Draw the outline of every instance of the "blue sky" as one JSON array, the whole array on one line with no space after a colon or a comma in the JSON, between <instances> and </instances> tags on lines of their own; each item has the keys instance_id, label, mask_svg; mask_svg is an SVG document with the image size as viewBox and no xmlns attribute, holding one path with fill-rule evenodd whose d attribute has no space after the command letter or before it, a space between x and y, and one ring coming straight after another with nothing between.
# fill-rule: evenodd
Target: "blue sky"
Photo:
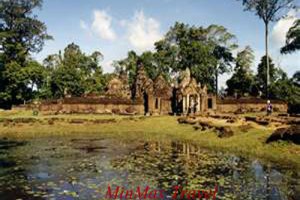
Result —
<instances>
[{"instance_id":1,"label":"blue sky","mask_svg":"<svg viewBox=\"0 0 300 200\"><path fill-rule=\"evenodd\" d=\"M42 52L33 56L41 61L49 54L57 53L59 50L63 50L67 44L73 42L79 45L84 52L90 53L96 50L104 53L104 59L102 65L105 71L109 72L113 71L112 61L124 58L129 50L134 50L140 52L147 50L153 50L153 43L162 37L175 22L178 21L198 26L208 26L211 24L217 24L225 26L229 31L237 36L238 42L241 49L248 45L252 47L255 52L256 60L252 70L256 71L256 66L264 52L264 27L263 23L254 13L244 12L240 1L232 0L44 0L43 8L35 12L40 20L46 23L48 29L48 33L54 37L54 40L47 42ZM286 71L291 76L296 70L300 70L300 52L285 56L279 55L279 49L283 45L286 32L296 18L299 18L300 13L295 11L289 11L289 18L272 24L270 40L270 44L271 54L276 64ZM221 85L223 85L230 74L221 77ZM296 0L296 4L300 5L300 0Z\"/></svg>"}]
</instances>

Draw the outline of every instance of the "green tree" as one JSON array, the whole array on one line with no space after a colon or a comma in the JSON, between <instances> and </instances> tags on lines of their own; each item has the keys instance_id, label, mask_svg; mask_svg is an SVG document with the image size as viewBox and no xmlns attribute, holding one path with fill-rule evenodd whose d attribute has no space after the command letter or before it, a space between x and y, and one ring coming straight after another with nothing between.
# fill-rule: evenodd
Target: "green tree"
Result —
<instances>
[{"instance_id":1,"label":"green tree","mask_svg":"<svg viewBox=\"0 0 300 200\"><path fill-rule=\"evenodd\" d=\"M207 28L191 26L182 23L176 22L174 26L168 31L163 40L159 41L155 44L158 56L158 62L165 66L169 66L172 72L176 73L189 68L193 77L194 77L200 82L207 85L210 91L215 90L217 81L216 82L218 74L228 71L229 64L232 60L231 50L235 45L233 41L235 37L231 34L223 26L212 25Z\"/></svg>"},{"instance_id":2,"label":"green tree","mask_svg":"<svg viewBox=\"0 0 300 200\"><path fill-rule=\"evenodd\" d=\"M57 53L59 54L55 54L49 55L45 58L43 62L44 70L44 77L43 82L38 94L38 97L42 99L50 99L54 97L54 94L52 93L51 84L53 76L54 71L59 67L57 66L61 66L62 60L61 52Z\"/></svg>"},{"instance_id":3,"label":"green tree","mask_svg":"<svg viewBox=\"0 0 300 200\"><path fill-rule=\"evenodd\" d=\"M261 57L261 61L258 66L256 78L256 82L257 86L262 93L264 97L268 97L267 88L268 88L267 77L267 63L269 63L269 83L270 85L276 82L280 77L280 73L284 73L277 68L276 68L271 58L270 57L266 58L266 56Z\"/></svg>"},{"instance_id":4,"label":"green tree","mask_svg":"<svg viewBox=\"0 0 300 200\"><path fill-rule=\"evenodd\" d=\"M178 47L174 45L169 45L165 40L161 40L155 43L156 50L155 55L157 64L163 72L169 75L173 73L171 72L176 72L178 68L178 57L179 49Z\"/></svg>"},{"instance_id":5,"label":"green tree","mask_svg":"<svg viewBox=\"0 0 300 200\"><path fill-rule=\"evenodd\" d=\"M300 97L299 99L300 93L300 71L297 71L293 76L291 80L292 84L293 82L294 91L291 93L292 95L291 99L290 97L289 106L289 112L292 113L300 113Z\"/></svg>"},{"instance_id":6,"label":"green tree","mask_svg":"<svg viewBox=\"0 0 300 200\"><path fill-rule=\"evenodd\" d=\"M47 57L44 61L45 68L48 70L48 74L45 80L44 86L47 86L44 90L47 95L51 93L55 98L60 98L66 95L79 96L89 93L101 93L104 89L106 84L106 80L103 76L102 68L99 63L103 57L101 53L96 51L90 55L86 55L81 51L79 46L73 43L71 43L65 48L63 53L59 52L59 54L55 55L51 55ZM46 89L48 87L51 92L48 92Z\"/></svg>"},{"instance_id":7,"label":"green tree","mask_svg":"<svg viewBox=\"0 0 300 200\"><path fill-rule=\"evenodd\" d=\"M14 103L19 103L25 100L26 100L25 93L27 97L29 90L27 86L28 80L26 71L24 67L20 66L20 64L14 61L12 61L7 64L5 64L5 68L1 71L1 75L2 77L0 86L1 88L0 98L2 101L1 103L8 106L9 107Z\"/></svg>"},{"instance_id":8,"label":"green tree","mask_svg":"<svg viewBox=\"0 0 300 200\"><path fill-rule=\"evenodd\" d=\"M45 68L38 62L34 60L31 60L27 62L27 66L24 69L26 70L26 74L29 76L27 78L28 82L27 84L30 89L31 92L28 94L32 96L27 97L30 99L38 97L39 90L41 89L45 78Z\"/></svg>"},{"instance_id":9,"label":"green tree","mask_svg":"<svg viewBox=\"0 0 300 200\"><path fill-rule=\"evenodd\" d=\"M44 59L43 64L45 68L53 70L56 67L62 62L62 58L60 50L58 54L53 54L49 55Z\"/></svg>"},{"instance_id":10,"label":"green tree","mask_svg":"<svg viewBox=\"0 0 300 200\"><path fill-rule=\"evenodd\" d=\"M103 57L104 56L100 53L102 52L95 51L91 56L87 56L86 58L87 60L87 65L84 70L85 70L85 72L84 76L86 77L85 83L85 93L93 93L98 94L104 91L105 88L107 83L107 79L104 77L102 68L100 65L100 61L102 61Z\"/></svg>"},{"instance_id":11,"label":"green tree","mask_svg":"<svg viewBox=\"0 0 300 200\"><path fill-rule=\"evenodd\" d=\"M243 50L239 52L238 52L236 60L236 65L234 69L234 72L232 76L226 83L228 87L227 90L228 95L232 95L236 94L240 96L244 96L245 94L249 94L252 92L252 88L254 84L254 76L251 67L254 61L254 53L252 49L248 46Z\"/></svg>"},{"instance_id":12,"label":"green tree","mask_svg":"<svg viewBox=\"0 0 300 200\"><path fill-rule=\"evenodd\" d=\"M299 87L300 87L300 71L299 71L295 72L295 73L292 78L293 83Z\"/></svg>"},{"instance_id":13,"label":"green tree","mask_svg":"<svg viewBox=\"0 0 300 200\"><path fill-rule=\"evenodd\" d=\"M227 48L222 46L216 46L215 50L214 51L214 55L216 58L215 71L215 91L217 96L218 94L218 78L219 74L223 74L229 72L231 67L231 63L234 59L230 50L230 49Z\"/></svg>"},{"instance_id":14,"label":"green tree","mask_svg":"<svg viewBox=\"0 0 300 200\"><path fill-rule=\"evenodd\" d=\"M236 49L238 47L236 39L236 36L230 33L225 27L217 25L212 25L207 28L208 32L208 37L212 40L215 47L214 48L213 54L216 59L214 60L216 61L215 66L215 91L217 96L218 94L218 78L219 74L222 74L227 73L231 71L231 64L234 60L233 56L232 55L232 51Z\"/></svg>"},{"instance_id":15,"label":"green tree","mask_svg":"<svg viewBox=\"0 0 300 200\"><path fill-rule=\"evenodd\" d=\"M55 69L51 75L51 83L50 81L51 87L51 91L55 98L60 98L66 96L64 95L80 96L85 93L84 92L84 87L81 83L81 75L79 71L78 71L74 68L68 68L67 66L61 65L62 66L58 66L56 70Z\"/></svg>"},{"instance_id":16,"label":"green tree","mask_svg":"<svg viewBox=\"0 0 300 200\"><path fill-rule=\"evenodd\" d=\"M126 58L121 60L117 61L114 62L115 73L119 74L120 72L125 71L128 75L128 81L131 86L134 82L134 80L136 75L137 67L137 63L139 59L139 56L133 51L129 51Z\"/></svg>"},{"instance_id":17,"label":"green tree","mask_svg":"<svg viewBox=\"0 0 300 200\"><path fill-rule=\"evenodd\" d=\"M286 37L286 42L285 46L281 49L281 53L285 54L294 52L298 50L300 50L300 19L297 19L294 24L289 30Z\"/></svg>"},{"instance_id":18,"label":"green tree","mask_svg":"<svg viewBox=\"0 0 300 200\"><path fill-rule=\"evenodd\" d=\"M149 78L150 78L153 80L159 75L161 74L162 75L168 80L170 79L170 67L161 62L163 60L157 52L153 53L149 51L147 51L143 53L139 57L139 62L143 63L145 70Z\"/></svg>"},{"instance_id":19,"label":"green tree","mask_svg":"<svg viewBox=\"0 0 300 200\"><path fill-rule=\"evenodd\" d=\"M154 80L157 76L161 74L162 75L168 80L170 79L170 69L169 65L166 64L166 61L162 55L156 52L147 51L142 53L141 55L137 55L134 51L129 51L131 52L128 52L127 58L117 61L114 62L115 73L117 74L121 74L125 71L129 76L129 83L131 86L134 82L136 75L137 67L139 63L142 63L144 67L146 73L150 79Z\"/></svg>"},{"instance_id":20,"label":"green tree","mask_svg":"<svg viewBox=\"0 0 300 200\"><path fill-rule=\"evenodd\" d=\"M33 14L33 10L41 7L42 1L40 0L2 0L0 3L0 61L0 98L1 100L0 104L10 106L28 99L32 95L29 95L30 89L30 85L28 85L28 72L31 70L24 69L27 65L31 65L29 59L30 53L35 53L41 51L44 44L44 41L52 38L47 33L45 24L38 20L36 16Z\"/></svg>"},{"instance_id":21,"label":"green tree","mask_svg":"<svg viewBox=\"0 0 300 200\"><path fill-rule=\"evenodd\" d=\"M265 48L266 52L264 56L269 57L269 41L268 43L269 35L269 27L270 23L278 20L282 16L290 9L295 7L293 4L294 0L240 0L242 1L244 6L245 6L245 10L251 11L255 13L259 18L263 20L265 27ZM266 84L267 82L266 88L267 92L266 96L268 97L268 87L270 83L270 64L268 59L266 59Z\"/></svg>"},{"instance_id":22,"label":"green tree","mask_svg":"<svg viewBox=\"0 0 300 200\"><path fill-rule=\"evenodd\" d=\"M280 76L280 77L277 81L270 85L270 98L283 100L287 102L289 106L289 112L292 113L300 113L300 98L299 100L300 92L300 87L299 83L295 77L297 77L297 73L294 74L293 78L289 79L286 73L282 72L281 71Z\"/></svg>"},{"instance_id":23,"label":"green tree","mask_svg":"<svg viewBox=\"0 0 300 200\"><path fill-rule=\"evenodd\" d=\"M154 80L160 72L160 70L158 68L157 62L155 56L155 54L149 51L145 51L147 52L143 52L138 58L139 62L143 63L143 65L148 76L150 78Z\"/></svg>"}]
</instances>

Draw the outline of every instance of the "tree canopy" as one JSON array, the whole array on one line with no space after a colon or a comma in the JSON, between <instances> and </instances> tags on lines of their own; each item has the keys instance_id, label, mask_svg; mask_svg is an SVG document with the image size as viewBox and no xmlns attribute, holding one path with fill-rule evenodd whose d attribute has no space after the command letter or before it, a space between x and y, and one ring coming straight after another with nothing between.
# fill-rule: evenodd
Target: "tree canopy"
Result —
<instances>
[{"instance_id":1,"label":"tree canopy","mask_svg":"<svg viewBox=\"0 0 300 200\"><path fill-rule=\"evenodd\" d=\"M139 57L135 51L129 51L126 58L121 60L117 61L114 62L115 73L119 74L124 71L128 74L128 79L129 84L133 84L136 75L137 67L137 63L139 59Z\"/></svg>"},{"instance_id":2,"label":"tree canopy","mask_svg":"<svg viewBox=\"0 0 300 200\"><path fill-rule=\"evenodd\" d=\"M188 68L190 69L192 76L196 78L197 81L207 85L210 91L214 91L216 84L217 74L221 74L229 71L230 64L233 60L231 51L237 47L235 36L229 32L224 26L212 25L206 28L202 27L191 26L182 23L176 22L174 26L168 31L163 40L159 41L155 44L157 52L161 60L165 60L165 64L168 64L172 72L177 73Z\"/></svg>"},{"instance_id":3,"label":"tree canopy","mask_svg":"<svg viewBox=\"0 0 300 200\"><path fill-rule=\"evenodd\" d=\"M52 94L52 96L58 98L66 96L64 95L80 96L86 93L100 93L104 91L105 85L105 80L103 75L102 68L99 64L100 60L102 60L102 54L97 51L89 55L84 54L80 49L78 45L71 43L64 49L63 53L59 52L58 54L48 56L44 61L45 65L48 70L48 79L45 80L49 82L44 85L48 85L50 90L46 94Z\"/></svg>"},{"instance_id":4,"label":"tree canopy","mask_svg":"<svg viewBox=\"0 0 300 200\"><path fill-rule=\"evenodd\" d=\"M226 83L228 87L227 90L228 95L234 95L243 96L246 94L251 94L253 88L252 88L254 84L254 76L251 67L253 65L254 59L254 53L251 47L247 46L244 50L238 52L236 59L235 58L236 65L234 69L234 72L232 76Z\"/></svg>"},{"instance_id":5,"label":"tree canopy","mask_svg":"<svg viewBox=\"0 0 300 200\"><path fill-rule=\"evenodd\" d=\"M267 95L267 57L265 56L264 55L261 59L261 61L258 66L257 70L256 81L257 86L262 93L265 98ZM280 71L279 69L275 67L275 65L270 57L268 57L269 63L270 63L269 68L269 74L270 80L269 78L270 84L272 84L278 79L280 75Z\"/></svg>"},{"instance_id":6,"label":"tree canopy","mask_svg":"<svg viewBox=\"0 0 300 200\"><path fill-rule=\"evenodd\" d=\"M32 83L36 83L36 77L39 76L31 73L40 73L38 69L38 65L30 60L30 53L35 53L41 51L45 41L52 38L46 31L46 26L43 22L39 21L35 15L33 15L33 10L41 7L42 1L40 0L8 0L4 1L0 1L0 75L0 104L10 106L14 103L18 103L33 98L28 91L32 89Z\"/></svg>"},{"instance_id":7,"label":"tree canopy","mask_svg":"<svg viewBox=\"0 0 300 200\"><path fill-rule=\"evenodd\" d=\"M259 18L263 20L265 27L265 57L269 57L269 27L270 23L278 20L286 14L290 9L295 8L297 7L293 4L294 0L241 0L246 10L254 12ZM268 98L270 79L270 66L269 59L266 59L266 95Z\"/></svg>"},{"instance_id":8,"label":"tree canopy","mask_svg":"<svg viewBox=\"0 0 300 200\"><path fill-rule=\"evenodd\" d=\"M282 47L281 52L281 53L285 54L292 53L298 50L300 50L300 19L297 19L294 24L289 30L286 36L286 43L284 47Z\"/></svg>"},{"instance_id":9,"label":"tree canopy","mask_svg":"<svg viewBox=\"0 0 300 200\"><path fill-rule=\"evenodd\" d=\"M129 75L129 82L132 83L136 70L137 62L142 62L145 68L147 74L151 79L155 79L160 74L169 79L187 68L191 69L192 76L202 83L208 85L210 91L214 91L217 83L216 81L218 74L222 74L231 70L231 64L233 61L232 51L237 47L236 37L228 31L224 26L212 25L206 28L202 27L190 26L187 24L176 22L165 35L163 39L155 43L155 51L153 52L148 51L138 55L133 51L129 51L127 58L115 62L115 71L120 73L120 69L126 70Z\"/></svg>"},{"instance_id":10,"label":"tree canopy","mask_svg":"<svg viewBox=\"0 0 300 200\"><path fill-rule=\"evenodd\" d=\"M273 21L277 21L286 11L292 8L295 8L295 5L293 4L294 0L240 0L242 1L244 6L245 6L245 10L251 11L255 12L256 15L264 21L264 23L269 23Z\"/></svg>"}]
</instances>

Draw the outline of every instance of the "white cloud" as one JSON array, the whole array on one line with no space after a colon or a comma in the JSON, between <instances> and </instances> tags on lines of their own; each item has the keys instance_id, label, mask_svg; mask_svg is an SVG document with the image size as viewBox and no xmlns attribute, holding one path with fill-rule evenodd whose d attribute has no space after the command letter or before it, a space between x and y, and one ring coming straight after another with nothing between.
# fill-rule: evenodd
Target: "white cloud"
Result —
<instances>
[{"instance_id":1,"label":"white cloud","mask_svg":"<svg viewBox=\"0 0 300 200\"><path fill-rule=\"evenodd\" d=\"M94 13L94 18L91 27L92 31L98 36L103 39L110 40L114 40L116 39L116 35L114 31L111 26L111 24L112 18L103 10L95 10Z\"/></svg>"},{"instance_id":2,"label":"white cloud","mask_svg":"<svg viewBox=\"0 0 300 200\"><path fill-rule=\"evenodd\" d=\"M286 35L288 31L298 17L296 16L300 14L300 12L293 9L288 12L287 17L280 20L275 24L272 30L271 35L271 41L274 46L274 47L279 48L285 45Z\"/></svg>"},{"instance_id":3,"label":"white cloud","mask_svg":"<svg viewBox=\"0 0 300 200\"><path fill-rule=\"evenodd\" d=\"M143 11L138 11L140 12L135 12L134 17L129 21L125 21L123 20L119 23L123 26L127 27L128 34L127 38L132 46L138 51L152 50L154 46L154 43L162 38L162 34L160 32L160 23L156 20L150 17L149 18L145 17Z\"/></svg>"},{"instance_id":4,"label":"white cloud","mask_svg":"<svg viewBox=\"0 0 300 200\"><path fill-rule=\"evenodd\" d=\"M285 46L286 35L288 31L293 25L296 19L298 19L300 14L300 10L290 10L287 15L287 17L280 20L274 25L271 34L271 51L270 53L273 59L274 63L288 73L289 76L292 76L297 69L299 69L300 52L295 52L289 55L282 55L280 52L281 47Z\"/></svg>"},{"instance_id":5,"label":"white cloud","mask_svg":"<svg viewBox=\"0 0 300 200\"><path fill-rule=\"evenodd\" d=\"M92 23L93 24L89 25L85 22L86 21L80 20L80 27L84 30L88 31L94 35L95 36L105 40L109 40L112 41L116 39L116 35L112 27L112 17L109 15L108 15L106 11L102 10L95 10L93 13L93 18Z\"/></svg>"}]
</instances>

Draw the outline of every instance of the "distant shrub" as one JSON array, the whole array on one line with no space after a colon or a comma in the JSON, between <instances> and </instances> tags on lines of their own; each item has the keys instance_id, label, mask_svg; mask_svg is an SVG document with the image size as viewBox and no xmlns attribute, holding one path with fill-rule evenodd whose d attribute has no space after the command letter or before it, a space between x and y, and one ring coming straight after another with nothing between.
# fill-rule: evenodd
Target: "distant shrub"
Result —
<instances>
[{"instance_id":1,"label":"distant shrub","mask_svg":"<svg viewBox=\"0 0 300 200\"><path fill-rule=\"evenodd\" d=\"M13 122L18 123L34 123L40 121L38 119L34 118L15 118L14 117Z\"/></svg>"},{"instance_id":2,"label":"distant shrub","mask_svg":"<svg viewBox=\"0 0 300 200\"><path fill-rule=\"evenodd\" d=\"M49 119L48 122L49 125L54 125L54 120L53 119Z\"/></svg>"},{"instance_id":3,"label":"distant shrub","mask_svg":"<svg viewBox=\"0 0 300 200\"><path fill-rule=\"evenodd\" d=\"M82 124L86 122L88 120L84 119L71 119L69 122L69 123L74 124Z\"/></svg>"},{"instance_id":4,"label":"distant shrub","mask_svg":"<svg viewBox=\"0 0 300 200\"><path fill-rule=\"evenodd\" d=\"M111 123L115 123L118 121L115 119L96 119L91 121L95 124L104 124Z\"/></svg>"},{"instance_id":5,"label":"distant shrub","mask_svg":"<svg viewBox=\"0 0 300 200\"><path fill-rule=\"evenodd\" d=\"M133 106L129 106L129 107L125 109L126 112L132 114L136 113L137 112L135 108Z\"/></svg>"},{"instance_id":6,"label":"distant shrub","mask_svg":"<svg viewBox=\"0 0 300 200\"><path fill-rule=\"evenodd\" d=\"M113 108L115 109L112 109L112 113L115 114L120 114L121 112L121 110L117 108Z\"/></svg>"}]
</instances>

